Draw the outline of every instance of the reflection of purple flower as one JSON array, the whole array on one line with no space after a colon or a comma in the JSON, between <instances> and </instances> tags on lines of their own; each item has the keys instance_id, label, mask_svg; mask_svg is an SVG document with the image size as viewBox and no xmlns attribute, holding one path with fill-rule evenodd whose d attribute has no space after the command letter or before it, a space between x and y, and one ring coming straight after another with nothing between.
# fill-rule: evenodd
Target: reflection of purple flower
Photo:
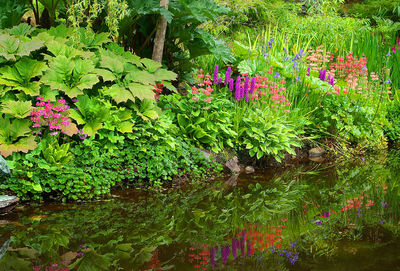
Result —
<instances>
[{"instance_id":1,"label":"reflection of purple flower","mask_svg":"<svg viewBox=\"0 0 400 271\"><path fill-rule=\"evenodd\" d=\"M224 263L228 262L227 261L228 256L229 258L230 252L230 247L228 246L224 246L226 247L222 247L221 250L221 258L222 258Z\"/></svg>"},{"instance_id":2,"label":"reflection of purple flower","mask_svg":"<svg viewBox=\"0 0 400 271\"><path fill-rule=\"evenodd\" d=\"M237 249L239 245L239 240L236 238L232 238L232 254L234 259L236 259L237 255Z\"/></svg>"},{"instance_id":3,"label":"reflection of purple flower","mask_svg":"<svg viewBox=\"0 0 400 271\"><path fill-rule=\"evenodd\" d=\"M211 248L210 253L210 257L211 265L214 269L215 263L215 252L214 248Z\"/></svg>"},{"instance_id":4,"label":"reflection of purple flower","mask_svg":"<svg viewBox=\"0 0 400 271\"><path fill-rule=\"evenodd\" d=\"M245 242L244 233L243 231L243 236L244 237L240 238L240 246L241 258L244 258L245 256Z\"/></svg>"},{"instance_id":5,"label":"reflection of purple flower","mask_svg":"<svg viewBox=\"0 0 400 271\"><path fill-rule=\"evenodd\" d=\"M247 243L247 255L250 256L252 255L251 244L250 238L246 243Z\"/></svg>"},{"instance_id":6,"label":"reflection of purple flower","mask_svg":"<svg viewBox=\"0 0 400 271\"><path fill-rule=\"evenodd\" d=\"M276 74L275 73L274 78L281 78L280 75L279 71L278 73L277 71Z\"/></svg>"}]
</instances>

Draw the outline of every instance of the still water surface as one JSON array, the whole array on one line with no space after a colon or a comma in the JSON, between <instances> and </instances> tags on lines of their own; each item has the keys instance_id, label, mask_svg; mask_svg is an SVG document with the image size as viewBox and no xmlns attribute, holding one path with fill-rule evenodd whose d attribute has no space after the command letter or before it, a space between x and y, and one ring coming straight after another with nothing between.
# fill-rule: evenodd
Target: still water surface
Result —
<instances>
[{"instance_id":1,"label":"still water surface","mask_svg":"<svg viewBox=\"0 0 400 271\"><path fill-rule=\"evenodd\" d=\"M208 183L194 184L160 193L134 190L115 193L111 200L90 203L26 205L18 208L11 214L0 216L0 270L225 270L400 270L400 151L392 150L391 152L339 163L321 163L309 162L295 165L279 173L270 170L249 175L243 174L236 180L215 180Z\"/></svg>"}]
</instances>

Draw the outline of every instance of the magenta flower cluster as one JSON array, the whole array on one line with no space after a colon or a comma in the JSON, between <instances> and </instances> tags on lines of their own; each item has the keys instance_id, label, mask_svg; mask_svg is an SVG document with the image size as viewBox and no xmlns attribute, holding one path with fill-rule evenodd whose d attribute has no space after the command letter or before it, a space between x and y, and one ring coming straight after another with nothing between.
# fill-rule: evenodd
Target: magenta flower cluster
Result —
<instances>
[{"instance_id":1,"label":"magenta flower cluster","mask_svg":"<svg viewBox=\"0 0 400 271\"><path fill-rule=\"evenodd\" d=\"M44 97L37 97L36 108L30 112L31 120L33 123L32 127L35 128L44 127L48 127L52 136L54 136L60 133L64 133L63 127L66 127L70 125L70 119L62 113L67 111L70 107L66 103L65 98L60 98L57 100L57 104L51 102L50 100L44 101ZM36 134L42 134L39 130Z\"/></svg>"}]
</instances>

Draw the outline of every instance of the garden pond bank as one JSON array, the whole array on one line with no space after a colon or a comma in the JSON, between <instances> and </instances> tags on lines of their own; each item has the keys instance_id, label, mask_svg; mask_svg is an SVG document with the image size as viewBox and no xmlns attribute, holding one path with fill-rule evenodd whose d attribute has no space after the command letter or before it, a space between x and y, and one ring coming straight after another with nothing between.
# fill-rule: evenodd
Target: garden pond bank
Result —
<instances>
[{"instance_id":1,"label":"garden pond bank","mask_svg":"<svg viewBox=\"0 0 400 271\"><path fill-rule=\"evenodd\" d=\"M266 171L240 175L235 186L227 185L225 179L189 185L162 193L127 190L116 192L110 200L87 203L53 203L19 206L11 213L0 217L0 270L211 270L400 270L399 218L400 214L400 150L391 151L340 163L317 163L309 161L280 172Z\"/></svg>"}]
</instances>

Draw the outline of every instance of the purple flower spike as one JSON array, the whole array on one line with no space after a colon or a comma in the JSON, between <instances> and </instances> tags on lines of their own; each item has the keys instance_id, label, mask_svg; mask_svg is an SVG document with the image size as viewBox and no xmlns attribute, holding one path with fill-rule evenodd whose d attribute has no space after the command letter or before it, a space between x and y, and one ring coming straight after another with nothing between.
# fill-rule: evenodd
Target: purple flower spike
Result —
<instances>
[{"instance_id":1,"label":"purple flower spike","mask_svg":"<svg viewBox=\"0 0 400 271\"><path fill-rule=\"evenodd\" d=\"M325 81L326 77L326 69L325 69L321 71L320 70L319 78L321 81Z\"/></svg>"},{"instance_id":2,"label":"purple flower spike","mask_svg":"<svg viewBox=\"0 0 400 271\"><path fill-rule=\"evenodd\" d=\"M218 64L215 66L213 80L214 84L218 84L219 80L218 73L219 68Z\"/></svg>"},{"instance_id":3,"label":"purple flower spike","mask_svg":"<svg viewBox=\"0 0 400 271\"><path fill-rule=\"evenodd\" d=\"M309 66L308 65L307 72L307 76L310 76L311 67Z\"/></svg>"},{"instance_id":4,"label":"purple flower spike","mask_svg":"<svg viewBox=\"0 0 400 271\"><path fill-rule=\"evenodd\" d=\"M231 91L232 92L234 88L234 79L232 78L230 78L229 83L229 91Z\"/></svg>"},{"instance_id":5,"label":"purple flower spike","mask_svg":"<svg viewBox=\"0 0 400 271\"><path fill-rule=\"evenodd\" d=\"M238 101L240 100L241 90L241 78L239 75L236 80L235 91L235 101L239 102Z\"/></svg>"},{"instance_id":6,"label":"purple flower spike","mask_svg":"<svg viewBox=\"0 0 400 271\"><path fill-rule=\"evenodd\" d=\"M250 77L246 76L244 86L244 95L243 95L245 98L245 102L248 102L249 100L249 78Z\"/></svg>"},{"instance_id":7,"label":"purple flower spike","mask_svg":"<svg viewBox=\"0 0 400 271\"><path fill-rule=\"evenodd\" d=\"M231 67L228 67L226 72L225 77L224 85L226 85L230 83L231 75Z\"/></svg>"},{"instance_id":8,"label":"purple flower spike","mask_svg":"<svg viewBox=\"0 0 400 271\"><path fill-rule=\"evenodd\" d=\"M256 79L257 78L253 77L250 84L250 93L253 94L255 89L255 85Z\"/></svg>"}]
</instances>

